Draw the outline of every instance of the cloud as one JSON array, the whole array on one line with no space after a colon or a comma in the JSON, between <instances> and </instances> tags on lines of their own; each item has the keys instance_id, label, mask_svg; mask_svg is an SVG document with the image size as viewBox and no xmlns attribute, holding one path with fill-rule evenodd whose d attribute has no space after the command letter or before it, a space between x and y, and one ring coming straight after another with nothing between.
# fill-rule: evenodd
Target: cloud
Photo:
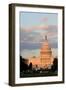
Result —
<instances>
[{"instance_id":1,"label":"cloud","mask_svg":"<svg viewBox=\"0 0 66 90\"><path fill-rule=\"evenodd\" d=\"M41 18L40 21L45 22L49 21L48 20L48 17L43 17L45 18Z\"/></svg>"},{"instance_id":2,"label":"cloud","mask_svg":"<svg viewBox=\"0 0 66 90\"><path fill-rule=\"evenodd\" d=\"M24 30L28 32L30 32L34 30L42 30L46 29L44 30L48 29L48 26L42 24L40 25L29 27L24 28L21 30Z\"/></svg>"},{"instance_id":3,"label":"cloud","mask_svg":"<svg viewBox=\"0 0 66 90\"><path fill-rule=\"evenodd\" d=\"M43 25L40 25L40 26L36 26L36 28L34 26L35 30L33 30L33 26L32 29L29 32L28 29L22 29L20 30L20 51L24 50L24 49L27 49L27 50L39 49L41 47L41 45L44 41L45 40L45 35L47 35L47 38L48 38L49 44L50 44L51 48L58 48L58 41L57 40L58 40L58 37L57 37L59 35L57 34L58 30L57 30L57 26L56 25L49 25L49 26L47 26L46 30L45 29L43 29L44 26ZM37 29L37 30L36 30ZM39 30L40 29L40 30Z\"/></svg>"},{"instance_id":4,"label":"cloud","mask_svg":"<svg viewBox=\"0 0 66 90\"><path fill-rule=\"evenodd\" d=\"M23 49L31 50L40 49L42 45L42 43L45 41L41 42L34 43L30 42L32 43L26 42L20 43L20 51L25 50ZM56 40L53 39L52 41L48 41L49 43L49 47L54 48L58 48L58 44Z\"/></svg>"},{"instance_id":5,"label":"cloud","mask_svg":"<svg viewBox=\"0 0 66 90\"><path fill-rule=\"evenodd\" d=\"M21 51L21 56L25 58L25 57L28 58L34 56L39 56L40 52L40 50L38 49L33 49L31 50L25 49Z\"/></svg>"},{"instance_id":6,"label":"cloud","mask_svg":"<svg viewBox=\"0 0 66 90\"><path fill-rule=\"evenodd\" d=\"M20 50L29 49L27 50L39 49L41 47L41 43L30 43L24 42L26 43L21 43L20 46Z\"/></svg>"},{"instance_id":7,"label":"cloud","mask_svg":"<svg viewBox=\"0 0 66 90\"><path fill-rule=\"evenodd\" d=\"M58 55L58 49L56 48L52 48L52 53L53 57L57 57Z\"/></svg>"},{"instance_id":8,"label":"cloud","mask_svg":"<svg viewBox=\"0 0 66 90\"><path fill-rule=\"evenodd\" d=\"M57 35L57 30L54 28L53 30L49 28L49 30L42 30L44 31L40 30L36 30L33 32L27 32L23 30L24 31L20 31L20 42L24 43L22 42L33 43L40 43L38 42L42 43L40 42L44 41L45 37L46 34L48 38L49 41L49 39L53 40L51 39L56 38L57 40L58 33Z\"/></svg>"},{"instance_id":9,"label":"cloud","mask_svg":"<svg viewBox=\"0 0 66 90\"><path fill-rule=\"evenodd\" d=\"M21 56L25 58L33 57L34 56L38 57L40 54L40 49L31 49L33 50L27 49L25 49L21 51ZM59 56L58 55L58 49L56 48L52 48L52 53L53 57Z\"/></svg>"},{"instance_id":10,"label":"cloud","mask_svg":"<svg viewBox=\"0 0 66 90\"><path fill-rule=\"evenodd\" d=\"M22 32L24 29L24 31L29 32L36 30L48 30L52 29L50 30L57 29L57 26L55 25L47 25L41 24L39 25L33 26L31 27L21 28Z\"/></svg>"},{"instance_id":11,"label":"cloud","mask_svg":"<svg viewBox=\"0 0 66 90\"><path fill-rule=\"evenodd\" d=\"M44 39L45 35L49 36L47 37L49 38L53 38L57 37L57 33L58 29L57 31L57 26L55 25L43 26L45 25L40 25L38 26L31 27L28 29L29 28L25 29L20 29L20 42L29 42L30 44L30 42L34 43L35 41L35 43L43 41L41 40ZM43 28L44 28L44 29L43 30Z\"/></svg>"}]
</instances>

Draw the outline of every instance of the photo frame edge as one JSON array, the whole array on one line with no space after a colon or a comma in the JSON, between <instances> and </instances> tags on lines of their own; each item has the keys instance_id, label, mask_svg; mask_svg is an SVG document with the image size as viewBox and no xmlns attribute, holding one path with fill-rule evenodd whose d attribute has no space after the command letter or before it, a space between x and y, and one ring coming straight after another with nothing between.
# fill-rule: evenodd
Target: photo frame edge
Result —
<instances>
[{"instance_id":1,"label":"photo frame edge","mask_svg":"<svg viewBox=\"0 0 66 90\"><path fill-rule=\"evenodd\" d=\"M64 6L59 6L45 5L40 5L28 4L24 4L12 3L14 4L9 4L9 84L11 86L25 86L34 85L38 85L51 84L55 84L64 83L64 59L63 60L63 68L62 66L63 74L63 80L62 81L52 82L47 82L37 83L33 83L19 84L15 84L15 7L19 6L17 7L22 6L27 7L25 6L30 7L35 7L33 6L37 7L41 8L39 7L43 8L41 7L45 8L49 8L62 9L63 11L62 13L63 15L62 19L63 23L62 22L63 26L62 24L63 28L63 33L62 31L63 37L62 36L63 42L63 46L62 44L63 48L62 46L63 51L62 55L63 53L63 58L64 58ZM12 13L12 17L10 16ZM10 49L11 47L12 49L11 51ZM10 17L11 17L11 18L10 19ZM11 56L12 56L12 57L11 58Z\"/></svg>"},{"instance_id":2,"label":"photo frame edge","mask_svg":"<svg viewBox=\"0 0 66 90\"><path fill-rule=\"evenodd\" d=\"M11 4L9 4L9 85L14 86L15 84L15 65L14 67L15 63L15 6L14 6Z\"/></svg>"}]
</instances>

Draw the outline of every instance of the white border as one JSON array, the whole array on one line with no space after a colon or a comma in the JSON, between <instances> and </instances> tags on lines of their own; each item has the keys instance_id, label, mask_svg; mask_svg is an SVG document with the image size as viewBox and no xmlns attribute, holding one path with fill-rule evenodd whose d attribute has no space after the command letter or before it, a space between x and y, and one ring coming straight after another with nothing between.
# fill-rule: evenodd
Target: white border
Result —
<instances>
[{"instance_id":1,"label":"white border","mask_svg":"<svg viewBox=\"0 0 66 90\"><path fill-rule=\"evenodd\" d=\"M24 7L16 7L15 10L15 84L20 84L24 83L22 84L27 83L31 83L46 82L51 82L58 81L62 81L62 9L54 9L42 8L38 8ZM19 60L20 62L19 57L20 59L19 55L20 57L19 46L20 46L19 43L19 12L21 11L25 11L29 12L27 11L34 12L42 12L49 13L47 12L52 13L58 13L58 43L59 41L58 46L58 76L54 76L50 77L51 76L47 77L38 77L24 78L20 78L19 76L20 72L19 67L20 63Z\"/></svg>"}]
</instances>

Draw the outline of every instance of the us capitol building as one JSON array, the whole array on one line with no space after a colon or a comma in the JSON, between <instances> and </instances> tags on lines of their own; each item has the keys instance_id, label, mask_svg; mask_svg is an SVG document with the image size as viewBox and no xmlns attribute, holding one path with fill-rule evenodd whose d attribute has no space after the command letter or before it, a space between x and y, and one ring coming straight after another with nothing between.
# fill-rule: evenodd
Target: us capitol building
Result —
<instances>
[{"instance_id":1,"label":"us capitol building","mask_svg":"<svg viewBox=\"0 0 66 90\"><path fill-rule=\"evenodd\" d=\"M37 68L35 67L40 68L51 68L51 66L53 63L53 58L52 51L49 45L48 40L46 35L44 38L45 39L41 46L40 51L40 55L37 57L34 56L29 58L28 61L29 59L29 63L32 63L33 67L33 68Z\"/></svg>"}]
</instances>

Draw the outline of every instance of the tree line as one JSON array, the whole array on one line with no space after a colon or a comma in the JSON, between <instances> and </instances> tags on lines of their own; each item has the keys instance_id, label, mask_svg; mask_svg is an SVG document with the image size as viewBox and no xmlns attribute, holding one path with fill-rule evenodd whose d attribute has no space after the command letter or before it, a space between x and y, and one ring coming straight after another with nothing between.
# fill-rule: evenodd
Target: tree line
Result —
<instances>
[{"instance_id":1,"label":"tree line","mask_svg":"<svg viewBox=\"0 0 66 90\"><path fill-rule=\"evenodd\" d=\"M32 63L28 64L30 65L27 64L28 60L29 59L26 59L20 56L20 72L28 70L32 70ZM52 72L57 71L58 71L58 60L59 59L55 58L54 57L53 64L51 67L51 71L54 71Z\"/></svg>"},{"instance_id":2,"label":"tree line","mask_svg":"<svg viewBox=\"0 0 66 90\"><path fill-rule=\"evenodd\" d=\"M31 70L32 68L32 63L28 64L30 65L27 64L28 60L29 59L22 58L20 55L20 72L28 70Z\"/></svg>"}]
</instances>

